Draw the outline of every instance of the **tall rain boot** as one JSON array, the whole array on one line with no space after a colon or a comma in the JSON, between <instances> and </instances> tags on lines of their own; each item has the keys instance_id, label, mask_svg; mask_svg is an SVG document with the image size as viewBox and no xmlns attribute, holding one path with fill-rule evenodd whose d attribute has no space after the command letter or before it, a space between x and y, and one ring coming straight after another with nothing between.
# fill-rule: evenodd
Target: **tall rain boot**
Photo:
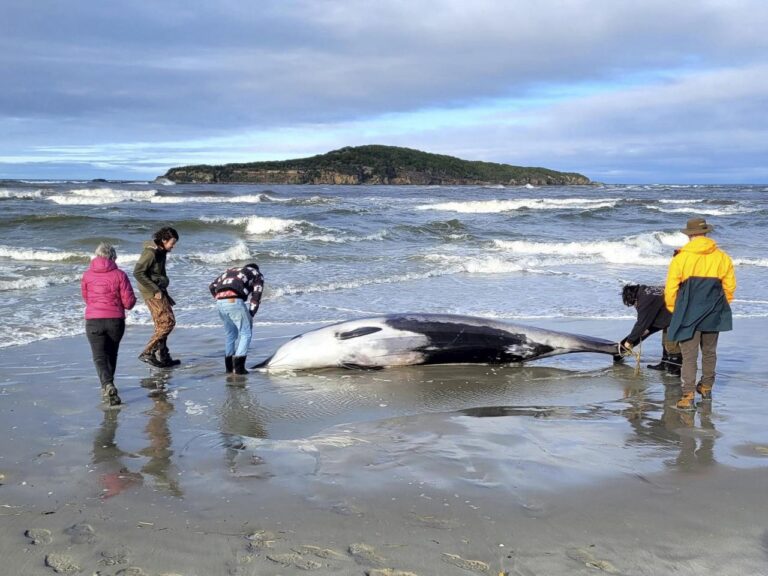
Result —
<instances>
[{"instance_id":1,"label":"tall rain boot","mask_svg":"<svg viewBox=\"0 0 768 576\"><path fill-rule=\"evenodd\" d=\"M244 375L250 373L245 369L246 356L234 356L233 359L234 369L234 373L240 375Z\"/></svg>"},{"instance_id":2,"label":"tall rain boot","mask_svg":"<svg viewBox=\"0 0 768 576\"><path fill-rule=\"evenodd\" d=\"M155 355L157 359L163 367L168 368L177 366L181 364L181 361L177 359L173 359L170 355L169 351L167 346L162 346L157 350Z\"/></svg>"},{"instance_id":3,"label":"tall rain boot","mask_svg":"<svg viewBox=\"0 0 768 576\"><path fill-rule=\"evenodd\" d=\"M149 352L143 352L139 355L138 359L141 361L158 368L164 368L165 366L163 362L158 359L156 350L153 350Z\"/></svg>"},{"instance_id":4,"label":"tall rain boot","mask_svg":"<svg viewBox=\"0 0 768 576\"><path fill-rule=\"evenodd\" d=\"M657 364L647 364L647 368L654 370L662 371L664 370L668 370L668 364L667 362L669 357L666 351L667 350L663 350L661 361Z\"/></svg>"},{"instance_id":5,"label":"tall rain boot","mask_svg":"<svg viewBox=\"0 0 768 576\"><path fill-rule=\"evenodd\" d=\"M673 354L668 357L666 364L667 373L671 375L679 376L681 375L682 361L682 354Z\"/></svg>"},{"instance_id":6,"label":"tall rain boot","mask_svg":"<svg viewBox=\"0 0 768 576\"><path fill-rule=\"evenodd\" d=\"M225 369L226 373L233 373L234 369L234 367L233 356L225 356Z\"/></svg>"}]
</instances>

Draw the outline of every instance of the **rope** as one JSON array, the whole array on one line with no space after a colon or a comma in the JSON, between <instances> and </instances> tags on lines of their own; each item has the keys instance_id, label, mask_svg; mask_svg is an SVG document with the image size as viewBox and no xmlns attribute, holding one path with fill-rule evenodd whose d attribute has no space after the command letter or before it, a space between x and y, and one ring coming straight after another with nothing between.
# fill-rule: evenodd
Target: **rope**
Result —
<instances>
[{"instance_id":1,"label":"rope","mask_svg":"<svg viewBox=\"0 0 768 576\"><path fill-rule=\"evenodd\" d=\"M639 350L641 345L637 346L639 352L635 353L634 349L623 347L619 341L618 346L619 354L623 356L633 355L636 359L635 375L639 375L640 367L640 354ZM735 380L740 380L745 382L749 382L763 386L766 384L765 379L759 380L742 376L743 375L735 376L731 373L720 371L716 371L715 376L723 376ZM664 360L667 364L679 367L682 367L682 363L678 362L672 362L667 359Z\"/></svg>"},{"instance_id":2,"label":"rope","mask_svg":"<svg viewBox=\"0 0 768 576\"><path fill-rule=\"evenodd\" d=\"M635 376L639 376L640 374L641 353L642 349L642 342L635 347L630 347L622 346L622 342L617 343L618 353L622 357L631 355L635 357L635 368L634 372Z\"/></svg>"}]
</instances>

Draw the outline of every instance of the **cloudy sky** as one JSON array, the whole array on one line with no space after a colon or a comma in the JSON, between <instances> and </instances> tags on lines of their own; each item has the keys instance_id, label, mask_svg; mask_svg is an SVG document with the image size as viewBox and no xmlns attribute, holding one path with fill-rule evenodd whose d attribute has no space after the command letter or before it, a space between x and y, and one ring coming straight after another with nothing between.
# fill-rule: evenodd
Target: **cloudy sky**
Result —
<instances>
[{"instance_id":1,"label":"cloudy sky","mask_svg":"<svg viewBox=\"0 0 768 576\"><path fill-rule=\"evenodd\" d=\"M309 156L345 146L375 143L402 146L465 158L580 172L597 181L624 183L768 183L768 3L763 0L515 0L98 0L3 0L0 33L0 178L153 178L173 166L196 163L213 164Z\"/></svg>"}]
</instances>

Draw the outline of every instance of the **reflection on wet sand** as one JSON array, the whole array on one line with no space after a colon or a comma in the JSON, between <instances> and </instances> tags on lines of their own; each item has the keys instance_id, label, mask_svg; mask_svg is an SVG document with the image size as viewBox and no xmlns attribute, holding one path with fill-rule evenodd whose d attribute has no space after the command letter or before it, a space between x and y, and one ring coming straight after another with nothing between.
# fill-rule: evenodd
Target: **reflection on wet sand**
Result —
<instances>
[{"instance_id":1,"label":"reflection on wet sand","mask_svg":"<svg viewBox=\"0 0 768 576\"><path fill-rule=\"evenodd\" d=\"M238 462L245 448L244 438L266 438L267 434L263 422L263 418L260 412L261 408L256 400L247 389L239 386L227 386L227 396L222 406L220 416L220 427L223 445L225 449L225 459L228 469L233 473L238 473ZM251 456L250 464L258 463L253 460L256 456Z\"/></svg>"},{"instance_id":2,"label":"reflection on wet sand","mask_svg":"<svg viewBox=\"0 0 768 576\"><path fill-rule=\"evenodd\" d=\"M676 403L681 395L680 385L665 386L662 406L657 400L649 399L645 389L628 391L626 398L631 407L623 412L636 433L633 442L648 443L667 448L677 447L679 452L675 458L664 460L667 466L690 472L716 463L714 456L714 446L718 433L712 421L712 409L711 402L702 402L694 413L676 409Z\"/></svg>"},{"instance_id":3,"label":"reflection on wet sand","mask_svg":"<svg viewBox=\"0 0 768 576\"><path fill-rule=\"evenodd\" d=\"M155 487L167 491L173 495L181 497L183 493L177 480L178 476L176 469L172 461L173 450L171 449L172 441L167 419L174 410L173 404L168 401L166 394L158 394L153 396L154 404L152 408L144 413L149 416L145 430L149 445L138 453L149 458L145 465L141 467L141 472L153 477Z\"/></svg>"},{"instance_id":4,"label":"reflection on wet sand","mask_svg":"<svg viewBox=\"0 0 768 576\"><path fill-rule=\"evenodd\" d=\"M99 477L102 488L102 499L111 498L132 487L142 485L146 476L152 477L154 487L179 497L183 496L172 460L172 440L168 420L174 409L165 392L169 376L163 376L143 379L140 385L151 390L150 397L153 401L153 407L142 413L148 416L145 432L148 445L137 453L125 452L115 443L121 410L108 409L104 411L104 419L94 438L92 452L92 463L98 466L102 471ZM131 471L124 458L140 459L142 456L148 458L139 471Z\"/></svg>"},{"instance_id":5,"label":"reflection on wet sand","mask_svg":"<svg viewBox=\"0 0 768 576\"><path fill-rule=\"evenodd\" d=\"M102 424L97 431L93 442L91 463L100 468L99 480L102 490L101 499L107 499L117 495L130 487L142 484L143 478L141 474L130 471L123 461L123 457L130 457L130 455L119 448L115 441L118 423L119 410L107 409L104 412L104 418Z\"/></svg>"}]
</instances>

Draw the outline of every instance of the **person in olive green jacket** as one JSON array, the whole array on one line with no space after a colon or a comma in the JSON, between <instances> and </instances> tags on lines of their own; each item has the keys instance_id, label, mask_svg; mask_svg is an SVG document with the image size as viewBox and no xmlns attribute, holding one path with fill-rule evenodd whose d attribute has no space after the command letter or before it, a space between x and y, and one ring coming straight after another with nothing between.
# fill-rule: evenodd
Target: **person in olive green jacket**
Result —
<instances>
[{"instance_id":1,"label":"person in olive green jacket","mask_svg":"<svg viewBox=\"0 0 768 576\"><path fill-rule=\"evenodd\" d=\"M171 227L163 227L156 232L152 241L145 243L143 251L134 268L134 276L138 282L140 291L151 314L155 329L153 334L143 351L139 356L140 360L156 367L167 368L180 364L180 360L174 360L170 355L167 345L168 336L175 326L175 316L172 308L175 303L168 293L169 280L166 273L166 255L173 250L179 238L177 231Z\"/></svg>"},{"instance_id":2,"label":"person in olive green jacket","mask_svg":"<svg viewBox=\"0 0 768 576\"><path fill-rule=\"evenodd\" d=\"M710 400L715 378L717 340L720 332L732 330L732 315L730 305L736 289L736 281L732 259L711 239L705 236L714 229L702 218L691 218L682 232L689 237L689 242L678 251L670 263L664 293L666 307L672 314L668 332L669 339L679 342L682 354L682 396L676 407L683 410L695 410L695 392L699 393L703 400ZM702 353L701 380L696 384L698 353L700 348Z\"/></svg>"}]
</instances>

